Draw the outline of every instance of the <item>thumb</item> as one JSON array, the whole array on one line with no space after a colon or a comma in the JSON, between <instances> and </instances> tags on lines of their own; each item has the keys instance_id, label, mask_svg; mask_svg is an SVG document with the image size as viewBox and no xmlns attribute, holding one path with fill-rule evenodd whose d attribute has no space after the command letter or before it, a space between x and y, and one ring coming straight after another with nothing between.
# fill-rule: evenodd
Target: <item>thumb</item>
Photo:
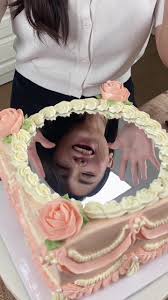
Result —
<instances>
[{"instance_id":1,"label":"thumb","mask_svg":"<svg viewBox=\"0 0 168 300\"><path fill-rule=\"evenodd\" d=\"M40 143L43 147L47 149L51 149L55 147L56 145L56 144L51 142L44 138L44 139L40 141Z\"/></svg>"},{"instance_id":2,"label":"thumb","mask_svg":"<svg viewBox=\"0 0 168 300\"><path fill-rule=\"evenodd\" d=\"M113 150L116 150L121 148L121 144L119 140L117 140L113 143L108 143L109 148Z\"/></svg>"},{"instance_id":3,"label":"thumb","mask_svg":"<svg viewBox=\"0 0 168 300\"><path fill-rule=\"evenodd\" d=\"M37 136L35 140L35 142L36 142L40 143L43 147L47 149L51 149L55 147L55 143L53 143L48 140L43 136L41 132L38 132Z\"/></svg>"}]
</instances>

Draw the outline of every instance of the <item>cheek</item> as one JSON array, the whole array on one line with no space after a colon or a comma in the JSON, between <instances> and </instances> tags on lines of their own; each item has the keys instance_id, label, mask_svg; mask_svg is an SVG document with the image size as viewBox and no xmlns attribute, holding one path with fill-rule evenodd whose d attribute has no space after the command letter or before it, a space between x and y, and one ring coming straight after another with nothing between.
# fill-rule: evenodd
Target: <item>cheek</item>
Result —
<instances>
[{"instance_id":1,"label":"cheek","mask_svg":"<svg viewBox=\"0 0 168 300\"><path fill-rule=\"evenodd\" d=\"M98 177L101 177L103 173L104 173L107 168L108 164L108 160L104 159L106 160L101 161L103 160L99 161L96 161L93 166L93 171L95 171L97 173Z\"/></svg>"}]
</instances>

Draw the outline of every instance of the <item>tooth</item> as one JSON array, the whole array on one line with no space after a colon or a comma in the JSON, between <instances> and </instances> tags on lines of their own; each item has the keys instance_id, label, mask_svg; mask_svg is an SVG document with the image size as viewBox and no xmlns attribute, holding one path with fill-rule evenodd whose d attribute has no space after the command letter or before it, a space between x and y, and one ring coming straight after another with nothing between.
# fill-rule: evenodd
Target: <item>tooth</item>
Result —
<instances>
[{"instance_id":1,"label":"tooth","mask_svg":"<svg viewBox=\"0 0 168 300\"><path fill-rule=\"evenodd\" d=\"M74 147L78 152L91 155L92 154L92 150L89 150L81 148L77 146Z\"/></svg>"}]
</instances>

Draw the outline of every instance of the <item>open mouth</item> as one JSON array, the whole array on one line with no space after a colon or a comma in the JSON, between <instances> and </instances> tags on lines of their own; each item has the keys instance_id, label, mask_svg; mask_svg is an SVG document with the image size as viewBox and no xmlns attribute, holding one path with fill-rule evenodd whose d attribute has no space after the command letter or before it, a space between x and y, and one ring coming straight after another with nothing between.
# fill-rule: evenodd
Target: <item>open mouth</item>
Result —
<instances>
[{"instance_id":1,"label":"open mouth","mask_svg":"<svg viewBox=\"0 0 168 300\"><path fill-rule=\"evenodd\" d=\"M90 156L95 154L95 150L90 146L82 144L77 144L72 146L73 150L74 150L80 153L85 155L89 155Z\"/></svg>"}]
</instances>

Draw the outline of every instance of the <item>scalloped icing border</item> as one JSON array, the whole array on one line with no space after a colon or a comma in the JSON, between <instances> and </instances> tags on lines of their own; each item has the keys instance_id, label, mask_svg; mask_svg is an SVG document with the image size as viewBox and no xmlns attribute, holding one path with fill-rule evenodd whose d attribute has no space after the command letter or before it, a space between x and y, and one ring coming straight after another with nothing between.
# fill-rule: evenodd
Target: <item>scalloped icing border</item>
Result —
<instances>
[{"instance_id":1,"label":"scalloped icing border","mask_svg":"<svg viewBox=\"0 0 168 300\"><path fill-rule=\"evenodd\" d=\"M54 120L59 116L66 117L73 113L79 114L84 113L94 114L99 113L109 119L122 118L129 123L134 123L138 128L143 129L147 136L153 140L155 146L160 149L159 156L161 163L161 167L159 175L150 185L148 189L143 189L137 192L135 196L124 197L119 204L114 199L105 204L96 203L92 202L87 204L84 208L85 212L90 219L101 219L118 217L128 213L133 213L153 204L157 201L168 196L168 136L166 132L157 121L151 119L147 113L140 111L132 105L128 105L129 103L110 101L103 100L103 99L88 98L83 100L75 99L70 102L63 101L53 106L44 108L38 113L28 118L29 128L26 130L22 128L17 135L12 135L11 152L12 162L17 171L17 178L21 184L24 184L26 191L31 194L34 200L44 204L59 197L58 193L52 193L46 184L40 182L40 178L34 173L33 173L28 165L28 155L27 151L31 141L35 135L38 128L41 128L44 124L45 119L48 120Z\"/></svg>"},{"instance_id":2,"label":"scalloped icing border","mask_svg":"<svg viewBox=\"0 0 168 300\"><path fill-rule=\"evenodd\" d=\"M116 282L125 275L132 276L139 271L141 265L145 264L159 257L168 252L168 238L166 238L161 241L156 243L147 243L140 248L131 253L127 255L125 254L106 271L92 278L88 279L83 279L75 281L73 284L69 284L65 285L62 289L57 290L55 295L53 295L53 300L62 300L79 299L85 296L88 296L94 293L100 289L105 287L114 282Z\"/></svg>"}]
</instances>

